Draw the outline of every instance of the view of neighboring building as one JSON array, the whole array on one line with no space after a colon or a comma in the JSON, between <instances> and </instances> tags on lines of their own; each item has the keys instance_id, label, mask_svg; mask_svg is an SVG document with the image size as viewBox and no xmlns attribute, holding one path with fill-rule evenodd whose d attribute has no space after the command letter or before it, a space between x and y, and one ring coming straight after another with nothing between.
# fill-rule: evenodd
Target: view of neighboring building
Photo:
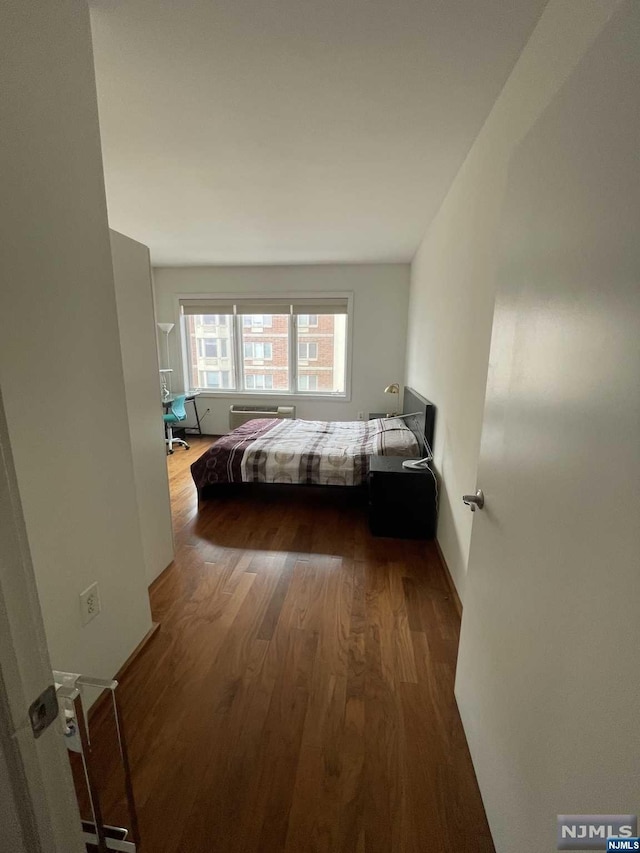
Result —
<instances>
[{"instance_id":1,"label":"view of neighboring building","mask_svg":"<svg viewBox=\"0 0 640 853\"><path fill-rule=\"evenodd\" d=\"M186 338L188 342L188 361L189 383L191 388L227 389L235 387L234 372L234 353L232 329L233 316L212 314L210 315L192 315L185 318L186 328Z\"/></svg>"},{"instance_id":2,"label":"view of neighboring building","mask_svg":"<svg viewBox=\"0 0 640 853\"><path fill-rule=\"evenodd\" d=\"M344 394L346 367L346 314L300 314L294 317L287 314L247 314L238 316L210 314L185 316L185 333L188 344L188 370L190 387L206 390L226 390L291 393Z\"/></svg>"}]
</instances>

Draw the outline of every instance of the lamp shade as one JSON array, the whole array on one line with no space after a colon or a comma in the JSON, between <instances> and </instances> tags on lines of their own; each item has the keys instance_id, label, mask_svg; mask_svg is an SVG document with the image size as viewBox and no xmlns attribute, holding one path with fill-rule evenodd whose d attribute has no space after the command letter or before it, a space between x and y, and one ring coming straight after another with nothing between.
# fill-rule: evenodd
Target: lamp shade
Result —
<instances>
[{"instance_id":1,"label":"lamp shade","mask_svg":"<svg viewBox=\"0 0 640 853\"><path fill-rule=\"evenodd\" d=\"M385 393L399 394L399 384L397 383L391 383L391 384L387 386L384 390Z\"/></svg>"},{"instance_id":2,"label":"lamp shade","mask_svg":"<svg viewBox=\"0 0 640 853\"><path fill-rule=\"evenodd\" d=\"M157 327L165 334L166 354L166 365L162 377L163 381L167 380L169 383L168 391L171 392L170 379L172 371L170 361L169 334L174 327L175 323L157 323Z\"/></svg>"}]
</instances>

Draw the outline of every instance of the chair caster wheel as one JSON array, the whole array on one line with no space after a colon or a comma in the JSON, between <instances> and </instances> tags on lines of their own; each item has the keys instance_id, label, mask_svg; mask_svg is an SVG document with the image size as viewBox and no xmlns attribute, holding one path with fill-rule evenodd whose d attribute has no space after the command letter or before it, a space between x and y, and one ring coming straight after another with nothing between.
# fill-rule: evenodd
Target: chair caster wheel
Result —
<instances>
[{"instance_id":1,"label":"chair caster wheel","mask_svg":"<svg viewBox=\"0 0 640 853\"><path fill-rule=\"evenodd\" d=\"M173 450L169 450L168 453L168 455L173 455L174 451Z\"/></svg>"},{"instance_id":2,"label":"chair caster wheel","mask_svg":"<svg viewBox=\"0 0 640 853\"><path fill-rule=\"evenodd\" d=\"M189 450L190 448L191 447L187 444L185 444L185 450Z\"/></svg>"}]
</instances>

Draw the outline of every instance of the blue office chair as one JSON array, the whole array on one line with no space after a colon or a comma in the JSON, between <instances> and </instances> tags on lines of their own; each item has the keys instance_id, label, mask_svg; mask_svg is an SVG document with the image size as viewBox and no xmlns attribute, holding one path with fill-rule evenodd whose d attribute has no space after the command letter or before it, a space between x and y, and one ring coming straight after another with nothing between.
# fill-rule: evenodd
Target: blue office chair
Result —
<instances>
[{"instance_id":1,"label":"blue office chair","mask_svg":"<svg viewBox=\"0 0 640 853\"><path fill-rule=\"evenodd\" d=\"M190 449L188 444L185 440L173 437L173 426L187 419L187 414L185 408L186 395L178 395L173 400L171 406L171 411L163 416L165 424L167 451L169 454L173 454L173 444L183 445L185 449Z\"/></svg>"}]
</instances>

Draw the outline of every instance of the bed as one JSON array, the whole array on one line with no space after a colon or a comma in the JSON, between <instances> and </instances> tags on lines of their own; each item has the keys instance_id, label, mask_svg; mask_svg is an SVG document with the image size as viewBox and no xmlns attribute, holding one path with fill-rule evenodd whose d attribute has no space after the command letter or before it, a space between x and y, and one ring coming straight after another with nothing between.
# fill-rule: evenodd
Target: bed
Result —
<instances>
[{"instance_id":1,"label":"bed","mask_svg":"<svg viewBox=\"0 0 640 853\"><path fill-rule=\"evenodd\" d=\"M405 387L403 412L401 416L351 422L331 422L300 420L257 419L249 421L216 441L190 468L200 499L218 495L224 487L241 484L264 484L360 487L366 482L370 456L375 455L399 456L409 458L421 457L432 444L435 412L434 405L411 389Z\"/></svg>"}]
</instances>

